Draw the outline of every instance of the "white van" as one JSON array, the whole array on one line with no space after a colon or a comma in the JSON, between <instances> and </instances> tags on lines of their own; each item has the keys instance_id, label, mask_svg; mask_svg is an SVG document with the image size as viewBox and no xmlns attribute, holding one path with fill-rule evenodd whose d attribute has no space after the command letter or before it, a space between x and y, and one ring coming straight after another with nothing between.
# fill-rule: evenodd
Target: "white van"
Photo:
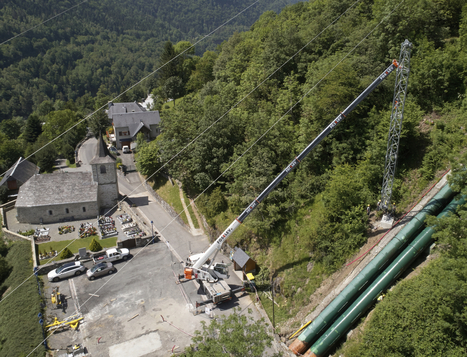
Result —
<instances>
[{"instance_id":1,"label":"white van","mask_svg":"<svg viewBox=\"0 0 467 357\"><path fill-rule=\"evenodd\" d=\"M122 152L125 153L130 153L130 151L129 146L123 146L122 148Z\"/></svg>"}]
</instances>

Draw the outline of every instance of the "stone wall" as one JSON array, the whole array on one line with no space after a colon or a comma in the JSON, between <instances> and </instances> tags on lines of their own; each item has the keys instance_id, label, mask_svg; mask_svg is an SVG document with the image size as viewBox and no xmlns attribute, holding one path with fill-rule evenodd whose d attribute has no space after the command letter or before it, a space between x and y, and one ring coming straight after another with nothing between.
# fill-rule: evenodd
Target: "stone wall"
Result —
<instances>
[{"instance_id":1,"label":"stone wall","mask_svg":"<svg viewBox=\"0 0 467 357\"><path fill-rule=\"evenodd\" d=\"M115 206L118 200L118 187L117 183L112 183L114 184L107 184L103 185L99 184L98 189L98 194L99 204L100 208L110 208Z\"/></svg>"},{"instance_id":2,"label":"stone wall","mask_svg":"<svg viewBox=\"0 0 467 357\"><path fill-rule=\"evenodd\" d=\"M64 221L87 219L97 217L99 213L97 202L87 202L85 203L80 203L66 204L31 207L17 207L17 218L19 222L24 223L39 224L54 223Z\"/></svg>"}]
</instances>

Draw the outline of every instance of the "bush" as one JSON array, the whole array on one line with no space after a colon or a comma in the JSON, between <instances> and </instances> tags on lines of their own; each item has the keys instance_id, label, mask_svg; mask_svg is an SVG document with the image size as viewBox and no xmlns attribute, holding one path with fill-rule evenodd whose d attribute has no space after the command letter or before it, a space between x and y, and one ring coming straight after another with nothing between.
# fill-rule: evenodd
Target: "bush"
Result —
<instances>
[{"instance_id":1,"label":"bush","mask_svg":"<svg viewBox=\"0 0 467 357\"><path fill-rule=\"evenodd\" d=\"M64 249L60 255L61 260L62 259L66 259L72 257L74 255L68 247L64 248Z\"/></svg>"},{"instance_id":2,"label":"bush","mask_svg":"<svg viewBox=\"0 0 467 357\"><path fill-rule=\"evenodd\" d=\"M2 256L0 256L0 285L4 284L3 283L9 275L11 271L11 268L8 263L6 259Z\"/></svg>"},{"instance_id":3,"label":"bush","mask_svg":"<svg viewBox=\"0 0 467 357\"><path fill-rule=\"evenodd\" d=\"M0 256L6 257L4 256L6 256L8 252L8 248L4 240L2 239L4 238L0 238Z\"/></svg>"},{"instance_id":4,"label":"bush","mask_svg":"<svg viewBox=\"0 0 467 357\"><path fill-rule=\"evenodd\" d=\"M94 237L90 244L89 249L90 251L95 252L102 250L102 247L100 243L99 243Z\"/></svg>"}]
</instances>

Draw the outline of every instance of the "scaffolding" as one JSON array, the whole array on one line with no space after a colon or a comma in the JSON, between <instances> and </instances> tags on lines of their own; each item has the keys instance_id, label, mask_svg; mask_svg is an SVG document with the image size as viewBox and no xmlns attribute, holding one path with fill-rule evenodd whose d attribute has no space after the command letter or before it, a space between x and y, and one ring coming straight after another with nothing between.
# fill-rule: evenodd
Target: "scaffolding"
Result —
<instances>
[{"instance_id":1,"label":"scaffolding","mask_svg":"<svg viewBox=\"0 0 467 357\"><path fill-rule=\"evenodd\" d=\"M381 200L380 209L387 211L391 204L391 199L399 148L400 135L402 127L403 115L410 69L410 58L413 45L406 39L401 46L399 61L399 65L396 71L396 77L394 95L390 122L390 126L387 145L387 151L385 161L385 169L381 194Z\"/></svg>"}]
</instances>

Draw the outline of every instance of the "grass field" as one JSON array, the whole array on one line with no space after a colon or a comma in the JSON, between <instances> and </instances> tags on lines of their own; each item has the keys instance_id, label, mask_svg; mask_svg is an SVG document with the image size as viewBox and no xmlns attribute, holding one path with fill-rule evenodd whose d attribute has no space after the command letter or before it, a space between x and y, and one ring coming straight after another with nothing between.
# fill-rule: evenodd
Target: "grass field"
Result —
<instances>
[{"instance_id":1,"label":"grass field","mask_svg":"<svg viewBox=\"0 0 467 357\"><path fill-rule=\"evenodd\" d=\"M161 197L174 208L177 213L183 212L180 216L185 223L188 224L188 220L186 215L183 211L183 206L180 200L179 186L175 185L173 187L169 180L164 179L159 179L155 184L154 182L153 187L160 197ZM195 228L200 228L191 206L187 208L192 220ZM186 205L189 206L189 200L183 192Z\"/></svg>"},{"instance_id":2,"label":"grass field","mask_svg":"<svg viewBox=\"0 0 467 357\"><path fill-rule=\"evenodd\" d=\"M66 165L70 168L76 168L76 163L71 164L69 160L67 158L66 163Z\"/></svg>"},{"instance_id":3,"label":"grass field","mask_svg":"<svg viewBox=\"0 0 467 357\"><path fill-rule=\"evenodd\" d=\"M100 243L103 248L110 248L116 246L117 237L112 237L100 240L98 236L92 236L85 238L81 238L74 241L70 240L53 242L49 242L40 244L36 244L36 251L44 253L54 250L58 252L62 251L66 246L70 249L72 253L77 254L80 248L88 248L93 238L94 237ZM49 262L49 259L45 259L40 262L41 265ZM60 259L57 256L56 259Z\"/></svg>"},{"instance_id":4,"label":"grass field","mask_svg":"<svg viewBox=\"0 0 467 357\"><path fill-rule=\"evenodd\" d=\"M32 274L33 270L31 244L29 241L20 241L12 244L9 249L6 258L11 271L8 277L0 288L0 292L4 292L0 306L0 356L29 356L34 357L45 356L45 349L41 342L43 339L41 326L39 323L38 313L45 314L41 307L41 299L38 293L38 284L34 275ZM44 288L41 286L42 294Z\"/></svg>"}]
</instances>

